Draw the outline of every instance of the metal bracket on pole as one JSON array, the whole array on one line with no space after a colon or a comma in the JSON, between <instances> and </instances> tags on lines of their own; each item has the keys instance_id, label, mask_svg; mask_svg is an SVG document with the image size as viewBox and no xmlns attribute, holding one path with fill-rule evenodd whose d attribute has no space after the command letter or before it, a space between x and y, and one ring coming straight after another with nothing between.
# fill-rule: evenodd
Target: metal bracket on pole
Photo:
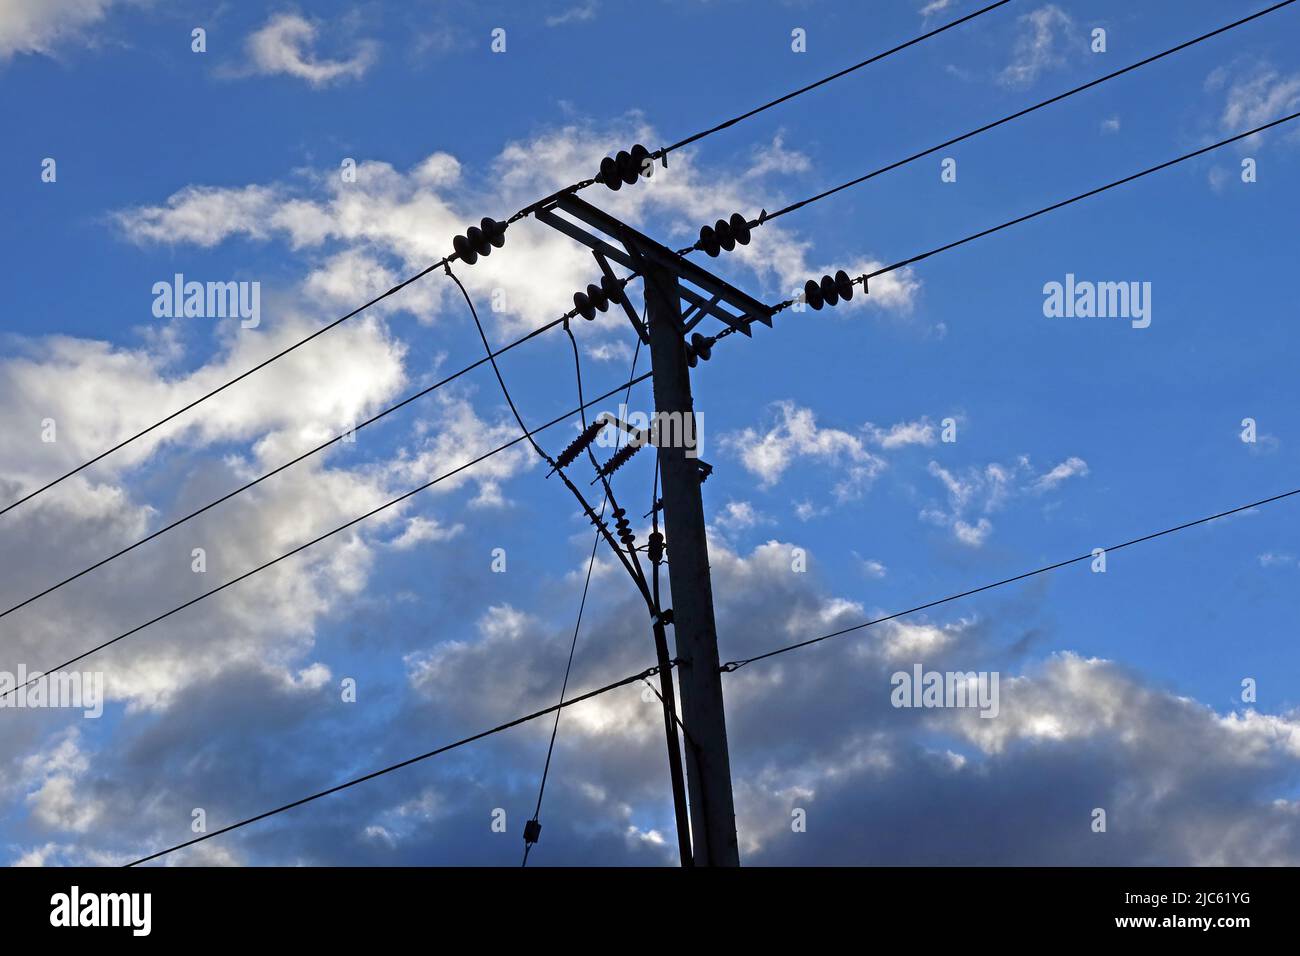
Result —
<instances>
[{"instance_id":1,"label":"metal bracket on pole","mask_svg":"<svg viewBox=\"0 0 1300 956\"><path fill-rule=\"evenodd\" d=\"M773 309L679 254L574 195L562 194L535 211L536 218L602 255L609 260L639 274L637 255L677 277L679 295L689 304L747 336L753 335L749 328L755 320L771 328ZM635 255L612 244L610 238L636 251Z\"/></svg>"}]
</instances>

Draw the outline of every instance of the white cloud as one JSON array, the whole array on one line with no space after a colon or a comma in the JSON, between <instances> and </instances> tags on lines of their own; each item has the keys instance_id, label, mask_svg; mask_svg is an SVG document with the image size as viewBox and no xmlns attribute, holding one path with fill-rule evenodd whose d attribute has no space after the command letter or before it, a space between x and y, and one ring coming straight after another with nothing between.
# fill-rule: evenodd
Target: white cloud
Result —
<instances>
[{"instance_id":1,"label":"white cloud","mask_svg":"<svg viewBox=\"0 0 1300 956\"><path fill-rule=\"evenodd\" d=\"M318 32L317 24L295 13L282 13L272 17L266 24L247 38L246 45L254 72L267 75L283 74L301 79L316 87L322 87L341 80L361 78L377 59L378 45L372 40L360 40L351 58L340 60L317 59L314 48Z\"/></svg>"},{"instance_id":2,"label":"white cloud","mask_svg":"<svg viewBox=\"0 0 1300 956\"><path fill-rule=\"evenodd\" d=\"M752 165L742 173L746 179L755 179L775 174L790 175L809 171L812 167L811 161L806 154L786 148L783 135L778 134L770 144L754 148Z\"/></svg>"},{"instance_id":3,"label":"white cloud","mask_svg":"<svg viewBox=\"0 0 1300 956\"><path fill-rule=\"evenodd\" d=\"M86 833L101 815L102 807L92 794L80 791L79 780L89 768L89 761L80 749L78 729L74 726L54 740L51 748L43 753L29 757L23 763L23 776L35 785L25 799L35 819L45 826L80 833Z\"/></svg>"},{"instance_id":4,"label":"white cloud","mask_svg":"<svg viewBox=\"0 0 1300 956\"><path fill-rule=\"evenodd\" d=\"M884 563L875 559L859 559L860 565L863 572L867 577L878 579L883 578L887 575L887 569Z\"/></svg>"},{"instance_id":5,"label":"white cloud","mask_svg":"<svg viewBox=\"0 0 1300 956\"><path fill-rule=\"evenodd\" d=\"M1102 120L1100 128L1103 133L1116 133L1120 131L1121 127L1121 119L1117 116L1113 116Z\"/></svg>"},{"instance_id":6,"label":"white cloud","mask_svg":"<svg viewBox=\"0 0 1300 956\"><path fill-rule=\"evenodd\" d=\"M1071 456L1038 478L1034 483L1034 488L1041 491L1050 490L1069 478L1087 476L1088 472L1087 462L1076 456Z\"/></svg>"},{"instance_id":7,"label":"white cloud","mask_svg":"<svg viewBox=\"0 0 1300 956\"><path fill-rule=\"evenodd\" d=\"M884 469L886 462L868 450L864 438L839 429L818 427L814 412L789 401L780 401L773 405L778 420L764 432L751 428L723 437L722 443L739 457L744 467L759 478L763 487L770 487L780 481L786 470L798 460L841 463L846 473L836 488L837 497L848 498L858 493Z\"/></svg>"},{"instance_id":8,"label":"white cloud","mask_svg":"<svg viewBox=\"0 0 1300 956\"><path fill-rule=\"evenodd\" d=\"M389 542L390 546L397 550L409 550L422 543L431 542L440 542L452 539L464 530L464 525L459 523L448 528L436 520L418 516L409 519L401 535Z\"/></svg>"},{"instance_id":9,"label":"white cloud","mask_svg":"<svg viewBox=\"0 0 1300 956\"><path fill-rule=\"evenodd\" d=\"M1048 4L1021 17L1021 32L1015 43L1012 62L1000 73L999 79L1002 84L1012 87L1028 87L1044 73L1061 66L1065 59L1062 35L1074 28L1073 20L1055 4Z\"/></svg>"},{"instance_id":10,"label":"white cloud","mask_svg":"<svg viewBox=\"0 0 1300 956\"><path fill-rule=\"evenodd\" d=\"M897 423L887 429L881 428L870 423L864 426L864 430L873 442L885 450L892 450L910 445L932 446L937 440L935 427L928 420L924 418L916 421Z\"/></svg>"},{"instance_id":11,"label":"white cloud","mask_svg":"<svg viewBox=\"0 0 1300 956\"><path fill-rule=\"evenodd\" d=\"M929 16L943 11L949 8L954 0L928 0L920 10L921 16Z\"/></svg>"},{"instance_id":12,"label":"white cloud","mask_svg":"<svg viewBox=\"0 0 1300 956\"><path fill-rule=\"evenodd\" d=\"M725 531L735 531L748 529L770 520L760 512L749 501L729 501L713 518L713 522L721 529Z\"/></svg>"},{"instance_id":13,"label":"white cloud","mask_svg":"<svg viewBox=\"0 0 1300 956\"><path fill-rule=\"evenodd\" d=\"M251 184L234 188L187 187L160 204L119 211L115 221L135 242L213 246L230 239L283 240L293 249L321 257L307 290L319 301L342 306L349 288L372 293L386 283L422 270L447 252L451 238L487 212L500 220L564 183L591 175L594 157L608 153L612 143L655 142L658 135L642 123L624 122L604 131L573 125L505 146L485 175L494 187L489 195L462 179L460 162L446 153L435 153L404 172L384 162L359 160L354 183L343 183L337 168L308 172L292 183ZM556 317L593 278L594 265L586 249L529 218L510 228L505 249L457 271L473 296L493 302L491 316L507 335L528 331ZM653 178L602 199L612 213L635 225L664 235L670 244L697 235L700 224L745 209L753 216L751 190L730 178L723 186L684 149L667 170L658 167ZM843 267L854 273L874 270L880 262L860 253L819 271L807 259L809 245L781 220L755 230L752 242L729 255L729 260L758 277L757 295L770 301L786 297L811 276ZM907 314L920 286L906 269L876 279L869 296L859 295L836 311L849 316L873 309ZM432 276L396 294L384 310L406 309L427 322L447 305L448 283ZM575 329L587 350L598 349L601 357L622 354L610 341L627 339L627 320L617 309ZM798 169L803 160L783 148L779 137L740 174L773 177ZM649 218L667 220L668 227L646 225Z\"/></svg>"},{"instance_id":14,"label":"white cloud","mask_svg":"<svg viewBox=\"0 0 1300 956\"><path fill-rule=\"evenodd\" d=\"M1225 88L1225 102L1220 118L1220 127L1225 132L1237 132L1258 126L1300 109L1300 73L1286 74L1267 64L1259 64L1234 76L1226 67L1216 70L1207 81L1207 87L1212 90Z\"/></svg>"},{"instance_id":15,"label":"white cloud","mask_svg":"<svg viewBox=\"0 0 1300 956\"><path fill-rule=\"evenodd\" d=\"M104 19L116 0L6 0L0 7L0 61L21 53L52 55L58 46L69 42L94 43L88 29Z\"/></svg>"},{"instance_id":16,"label":"white cloud","mask_svg":"<svg viewBox=\"0 0 1300 956\"><path fill-rule=\"evenodd\" d=\"M548 16L545 21L547 26L554 27L574 22L584 22L594 19L599 8L599 0L585 0L585 2L576 5L565 10L559 14Z\"/></svg>"},{"instance_id":17,"label":"white cloud","mask_svg":"<svg viewBox=\"0 0 1300 956\"><path fill-rule=\"evenodd\" d=\"M982 517L973 525L959 519L953 522L953 532L958 541L972 547L982 546L992 530L992 523L986 518Z\"/></svg>"},{"instance_id":18,"label":"white cloud","mask_svg":"<svg viewBox=\"0 0 1300 956\"><path fill-rule=\"evenodd\" d=\"M928 472L943 485L949 502L946 509L932 504L922 509L920 517L932 523L950 528L957 541L970 547L981 547L995 528L988 515L998 511L1010 498L1027 493L1043 493L1053 490L1070 478L1088 475L1087 463L1074 455L1044 473L1037 475L1027 456L1021 456L1010 464L990 463L981 467L970 466L957 473L931 460Z\"/></svg>"}]
</instances>

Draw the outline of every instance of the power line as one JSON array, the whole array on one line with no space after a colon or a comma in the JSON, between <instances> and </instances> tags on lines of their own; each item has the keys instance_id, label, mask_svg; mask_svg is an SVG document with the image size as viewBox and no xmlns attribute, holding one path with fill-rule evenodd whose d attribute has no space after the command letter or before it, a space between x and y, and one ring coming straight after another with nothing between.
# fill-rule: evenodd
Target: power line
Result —
<instances>
[{"instance_id":1,"label":"power line","mask_svg":"<svg viewBox=\"0 0 1300 956\"><path fill-rule=\"evenodd\" d=\"M135 866L262 820L375 778L549 714L634 682L647 679L661 671L655 666L594 690L455 742L310 795L136 860L126 865ZM726 672L733 672L743 666L936 606L1091 558L1094 554L1090 553L931 602L881 618L802 642L774 649L765 653L725 664L721 669ZM1199 525L1300 494L1300 488L1131 540L1103 550L1112 552Z\"/></svg>"},{"instance_id":2,"label":"power line","mask_svg":"<svg viewBox=\"0 0 1300 956\"><path fill-rule=\"evenodd\" d=\"M934 146L805 199L763 216L753 224L765 223L849 188L1027 115L1179 52L1292 4L1297 0L1283 0L1269 7L1093 80Z\"/></svg>"},{"instance_id":3,"label":"power line","mask_svg":"<svg viewBox=\"0 0 1300 956\"><path fill-rule=\"evenodd\" d=\"M700 132L654 152L650 156L657 158L723 130L755 115L856 71L992 11L1007 4L1011 0L998 1L880 53L840 71Z\"/></svg>"},{"instance_id":4,"label":"power line","mask_svg":"<svg viewBox=\"0 0 1300 956\"><path fill-rule=\"evenodd\" d=\"M864 284L872 278L891 272L927 258L1075 203L1210 152L1300 117L1300 112L1295 112L1247 131L1240 133L1112 182L966 237L866 274L860 279Z\"/></svg>"},{"instance_id":5,"label":"power line","mask_svg":"<svg viewBox=\"0 0 1300 956\"><path fill-rule=\"evenodd\" d=\"M474 261L458 243L456 251L408 278L366 303L282 350L147 427L0 509L0 516L39 495L146 435L228 388L436 270L462 258L470 265ZM1006 4L1012 0L999 1L811 84L660 150L652 155L659 157L735 124L756 114L857 70ZM562 194L576 192L600 180L595 178L579 181L521 209L508 219L506 224L511 224L525 217L538 207Z\"/></svg>"},{"instance_id":6,"label":"power line","mask_svg":"<svg viewBox=\"0 0 1300 956\"><path fill-rule=\"evenodd\" d=\"M846 275L840 277L849 285L862 284L869 292L869 280L993 234L1160 171L1299 118L1300 112L1296 112L1240 133L1077 195L910 257L849 280ZM788 308L798 301L812 301L807 294L799 299L788 299L771 307L773 314ZM715 342L732 334L740 327L739 323L722 330L714 338ZM744 319L745 326L751 325L755 319L751 316ZM834 281L828 276L823 278L823 289L827 281ZM818 284L810 280L805 289ZM819 295L815 308L822 307ZM826 300L833 305L837 300Z\"/></svg>"},{"instance_id":7,"label":"power line","mask_svg":"<svg viewBox=\"0 0 1300 956\"><path fill-rule=\"evenodd\" d=\"M458 246L456 251L399 283L366 303L273 355L152 424L0 509L0 516L50 489L123 448L295 350L352 318L439 268L444 268L460 258L472 264L473 260ZM1012 0L999 1L809 85L685 139L652 154L658 157L740 122L756 114L857 70L1006 4ZM595 178L580 181L520 210L506 221L511 224L525 217L538 207L562 194L576 192L600 180Z\"/></svg>"},{"instance_id":8,"label":"power line","mask_svg":"<svg viewBox=\"0 0 1300 956\"><path fill-rule=\"evenodd\" d=\"M576 408L527 433L519 436L474 459L451 470L287 552L163 613L52 668L48 668L45 673L64 669L128 637L244 580L361 522L523 441L531 434L542 431L562 422L578 412ZM639 383L651 377L651 373L645 373L588 402L589 406L604 400L628 387ZM42 678L37 676L0 694L1 699Z\"/></svg>"},{"instance_id":9,"label":"power line","mask_svg":"<svg viewBox=\"0 0 1300 956\"><path fill-rule=\"evenodd\" d=\"M599 529L595 533L565 669L558 703L563 704L576 651L576 647L594 568L594 564L601 537ZM545 789L558 732L560 712L557 708L547 751L543 772L540 779L537 800L532 820L540 834L539 818ZM575 337L567 323L565 329L573 350L579 407L585 405L582 382L580 356ZM629 375L634 376L642 343L638 335ZM521 867L526 867L531 849L536 841L529 842L526 835ZM610 498L608 491L602 501L599 517L603 520ZM581 416L585 432L587 422L584 409ZM624 398L625 405L630 398L630 387Z\"/></svg>"},{"instance_id":10,"label":"power line","mask_svg":"<svg viewBox=\"0 0 1300 956\"><path fill-rule=\"evenodd\" d=\"M350 432L344 432L309 450L146 536L16 604L0 612L2 618L24 607L185 523L277 474L341 441ZM489 361L486 356L389 407L351 429L352 434L376 422L394 412L452 382ZM493 353L493 357L501 355L555 327L563 324L573 317L574 310L530 332Z\"/></svg>"},{"instance_id":11,"label":"power line","mask_svg":"<svg viewBox=\"0 0 1300 956\"><path fill-rule=\"evenodd\" d=\"M524 422L513 400L492 354L492 350L471 298L461 282L447 265L446 273L455 283L461 292L469 309L504 396L517 423L534 450L551 468L551 473L556 474L577 500L584 513L606 540L649 604L650 598L635 552L631 553L631 562L616 543L608 529L581 492L556 461L540 447ZM580 302L584 300L580 293L574 299ZM607 494L609 489L606 483Z\"/></svg>"},{"instance_id":12,"label":"power line","mask_svg":"<svg viewBox=\"0 0 1300 956\"><path fill-rule=\"evenodd\" d=\"M1094 558L1095 554L1091 552L1058 562L978 587L967 590L879 618L839 630L811 639L787 645L750 657L728 662L721 667L722 672L733 672L743 666L821 642L983 592ZM1300 493L1300 487L1293 490L1236 507L1210 516L1204 517L1102 549L1107 554L1242 512L1292 497Z\"/></svg>"},{"instance_id":13,"label":"power line","mask_svg":"<svg viewBox=\"0 0 1300 956\"><path fill-rule=\"evenodd\" d=\"M577 641L594 568L594 563L600 540L600 535L598 531L594 537L571 642L559 697L559 705L563 704L575 654ZM547 780L558 732L560 714L557 706L556 716L551 733L542 774L540 780L535 810L531 822L538 824ZM529 841L526 836L521 866L526 867L531 849L536 841ZM609 499L602 502L600 514L602 518Z\"/></svg>"},{"instance_id":14,"label":"power line","mask_svg":"<svg viewBox=\"0 0 1300 956\"><path fill-rule=\"evenodd\" d=\"M557 711L654 675L661 669L657 666L652 666L642 671L552 706L512 720L489 729L334 786L194 838L140 858L125 865L132 867L154 860L171 853L268 818L376 778L488 737Z\"/></svg>"},{"instance_id":15,"label":"power line","mask_svg":"<svg viewBox=\"0 0 1300 956\"><path fill-rule=\"evenodd\" d=\"M194 400L179 409L81 464L71 470L0 509L2 515L57 485L179 416L300 347L357 315L445 264L451 257L424 269L361 306L321 328Z\"/></svg>"},{"instance_id":16,"label":"power line","mask_svg":"<svg viewBox=\"0 0 1300 956\"><path fill-rule=\"evenodd\" d=\"M133 861L127 866L135 866L259 821L451 750L549 714L634 682L647 679L661 671L655 666L602 687L471 736L324 790ZM962 592L883 617L805 641L777 648L759 655L725 663L721 669L725 672L733 672L743 666L937 606L1092 558L1094 553L1089 553ZM1103 550L1109 553L1300 494L1298 488L1293 490L1124 542Z\"/></svg>"}]
</instances>

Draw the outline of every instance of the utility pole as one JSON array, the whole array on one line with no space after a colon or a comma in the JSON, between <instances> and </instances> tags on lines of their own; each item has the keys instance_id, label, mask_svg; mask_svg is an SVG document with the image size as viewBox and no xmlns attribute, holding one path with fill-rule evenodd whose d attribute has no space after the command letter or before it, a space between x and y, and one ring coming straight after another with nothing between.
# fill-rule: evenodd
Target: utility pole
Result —
<instances>
[{"instance_id":1,"label":"utility pole","mask_svg":"<svg viewBox=\"0 0 1300 956\"><path fill-rule=\"evenodd\" d=\"M692 859L696 866L739 866L739 857L701 487L708 466L687 454L686 439L697 436L689 376L690 360L706 359L714 338L689 332L707 318L722 322L731 332L751 336L754 322L770 327L775 307L768 306L676 252L566 190L541 203L534 211L537 220L590 248L604 276L601 284L618 283L609 266L615 262L643 280L647 315L644 325L624 295L618 300L636 334L650 349L658 438L656 442L662 492L660 498L665 523L677 671L682 708ZM747 243L750 225L738 214L700 232L724 249ZM574 298L588 320L607 308L612 298L592 284ZM670 728L672 677L665 666L664 625L669 617L656 618L656 643L665 684L665 723ZM672 732L667 736L674 784L680 779L671 756L677 745ZM665 421L681 425L671 432L678 440L664 441ZM679 841L684 828L678 816Z\"/></svg>"},{"instance_id":2,"label":"utility pole","mask_svg":"<svg viewBox=\"0 0 1300 956\"><path fill-rule=\"evenodd\" d=\"M672 271L643 261L656 414L682 423L680 428L668 430L659 418L659 457L672 603L672 613L684 725L689 735L686 759L695 865L700 866L739 866L739 860L719 658L701 490L702 475L697 458L687 457L684 438L697 435L677 277ZM683 440L663 442L666 431Z\"/></svg>"}]
</instances>

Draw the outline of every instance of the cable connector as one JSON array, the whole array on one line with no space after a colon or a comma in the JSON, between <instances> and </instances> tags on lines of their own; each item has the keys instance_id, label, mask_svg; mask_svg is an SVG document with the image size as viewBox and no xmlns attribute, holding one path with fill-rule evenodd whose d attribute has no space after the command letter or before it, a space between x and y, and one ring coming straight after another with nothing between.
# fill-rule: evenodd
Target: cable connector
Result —
<instances>
[{"instance_id":1,"label":"cable connector","mask_svg":"<svg viewBox=\"0 0 1300 956\"><path fill-rule=\"evenodd\" d=\"M524 829L524 841L526 846L530 847L538 842L540 838L541 826L540 822L535 818L526 821Z\"/></svg>"}]
</instances>

